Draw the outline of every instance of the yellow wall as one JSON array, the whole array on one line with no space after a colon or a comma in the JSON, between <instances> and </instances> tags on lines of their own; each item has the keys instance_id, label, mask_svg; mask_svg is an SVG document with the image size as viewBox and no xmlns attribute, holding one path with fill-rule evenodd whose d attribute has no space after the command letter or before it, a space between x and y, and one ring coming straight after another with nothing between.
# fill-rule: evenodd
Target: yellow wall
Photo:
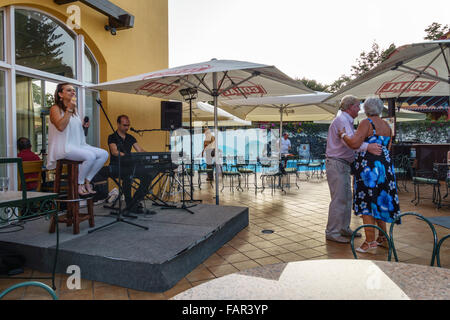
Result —
<instances>
[{"instance_id":1,"label":"yellow wall","mask_svg":"<svg viewBox=\"0 0 450 320\"><path fill-rule=\"evenodd\" d=\"M168 0L110 0L115 4L131 14L135 16L134 28L117 31L117 35L113 36L103 28L108 21L106 16L79 2L71 3L79 6L81 10L81 29L74 31L84 35L86 44L92 51L99 63L100 73L100 82L104 82L138 74L168 68ZM125 113L129 116L133 127L141 129L153 129L160 128L160 100L141 96L106 92L102 92L101 97L111 121L115 127L117 115ZM46 12L65 22L70 14L66 13L67 5L56 5L53 0L0 0L0 7L11 5L34 7ZM148 151L164 151L167 137L165 132L146 132L143 137L136 136L139 144ZM104 116L101 115L101 147L107 150L107 136L112 132Z\"/></svg>"}]
</instances>

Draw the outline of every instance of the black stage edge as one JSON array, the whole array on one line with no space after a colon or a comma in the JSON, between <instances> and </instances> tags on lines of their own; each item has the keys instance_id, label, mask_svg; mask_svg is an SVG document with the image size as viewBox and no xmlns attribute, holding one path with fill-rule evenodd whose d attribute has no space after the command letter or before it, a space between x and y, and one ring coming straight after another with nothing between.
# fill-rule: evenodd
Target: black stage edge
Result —
<instances>
[{"instance_id":1,"label":"black stage edge","mask_svg":"<svg viewBox=\"0 0 450 320\"><path fill-rule=\"evenodd\" d=\"M171 288L179 281L247 226L249 222L248 208L240 207L199 204L193 209L194 215L182 210L161 209L149 206L156 215L141 215L134 221L148 227L149 230L138 229L126 224L116 224L93 233L88 234L88 221L80 223L80 235L73 235L71 227L60 223L60 248L58 256L57 273L66 274L68 266L75 265L80 267L82 279L93 280L142 291L155 292L163 292ZM26 256L26 266L42 272L51 272L52 258L55 252L56 234L48 234L49 222L42 219L26 223L23 230L14 233L0 234L0 245ZM94 209L96 227L109 223L116 218L107 214L107 210L97 205Z\"/></svg>"}]
</instances>

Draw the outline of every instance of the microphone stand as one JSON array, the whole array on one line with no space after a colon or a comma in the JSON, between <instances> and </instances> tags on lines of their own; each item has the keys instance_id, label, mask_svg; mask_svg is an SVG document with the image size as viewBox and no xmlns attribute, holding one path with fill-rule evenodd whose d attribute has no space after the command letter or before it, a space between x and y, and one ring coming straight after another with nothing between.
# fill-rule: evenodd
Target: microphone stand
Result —
<instances>
[{"instance_id":1,"label":"microphone stand","mask_svg":"<svg viewBox=\"0 0 450 320\"><path fill-rule=\"evenodd\" d=\"M194 212L190 210L189 209L197 205L195 204L188 206L186 206L186 202L189 202L189 200L185 200L185 189L184 176L185 172L184 161L184 153L183 151L181 152L182 156L181 160L182 172L181 177L182 181L181 186L182 184L182 192L181 207L163 207L160 209L175 209L184 210L192 214L194 214Z\"/></svg>"},{"instance_id":2,"label":"microphone stand","mask_svg":"<svg viewBox=\"0 0 450 320\"><path fill-rule=\"evenodd\" d=\"M120 146L118 146L118 169L119 191L119 207L116 220L112 222L102 226L89 230L88 229L88 233L92 233L99 230L107 227L119 222L123 222L149 231L148 227L133 223L122 218L122 202L121 198L123 194L122 186L121 181L122 181L121 176L121 157L120 153L122 148L122 140L118 133L114 129L111 123L109 118L106 113L100 99L95 100L99 105L107 120L113 132L113 134L117 135Z\"/></svg>"}]
</instances>

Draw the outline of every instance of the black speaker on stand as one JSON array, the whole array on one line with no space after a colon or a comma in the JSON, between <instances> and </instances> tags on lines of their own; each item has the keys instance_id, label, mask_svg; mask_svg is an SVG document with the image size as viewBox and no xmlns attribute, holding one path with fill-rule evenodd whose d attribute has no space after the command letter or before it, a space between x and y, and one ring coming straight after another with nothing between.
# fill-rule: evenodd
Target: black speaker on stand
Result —
<instances>
[{"instance_id":1,"label":"black speaker on stand","mask_svg":"<svg viewBox=\"0 0 450 320\"><path fill-rule=\"evenodd\" d=\"M182 102L166 101L161 101L161 130L166 130L168 131L175 130L182 127Z\"/></svg>"}]
</instances>

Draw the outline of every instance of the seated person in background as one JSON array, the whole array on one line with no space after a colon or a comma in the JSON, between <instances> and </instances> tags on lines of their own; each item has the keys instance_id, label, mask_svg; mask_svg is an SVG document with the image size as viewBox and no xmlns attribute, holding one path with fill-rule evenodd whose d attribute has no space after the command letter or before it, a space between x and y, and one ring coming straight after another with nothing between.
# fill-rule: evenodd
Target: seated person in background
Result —
<instances>
[{"instance_id":1,"label":"seated person in background","mask_svg":"<svg viewBox=\"0 0 450 320\"><path fill-rule=\"evenodd\" d=\"M140 169L138 165L135 169L131 166L125 166L121 163L120 169L122 182L122 188L126 204L126 210L133 213L143 213L144 211L140 205L139 207L140 202L145 196L154 177L144 168ZM118 177L119 168L118 165L119 148L121 157L131 154L132 147L138 152L146 152L137 142L137 140L131 135L127 133L130 127L130 121L127 115L120 115L117 119L117 129L115 133L108 136L108 143L111 155L110 160L110 171L113 177ZM132 175L140 179L139 187L136 191L133 198L131 195L131 188L133 180Z\"/></svg>"},{"instance_id":2,"label":"seated person in background","mask_svg":"<svg viewBox=\"0 0 450 320\"><path fill-rule=\"evenodd\" d=\"M37 161L41 160L38 155L31 151L32 145L31 147L31 143L29 139L25 137L22 137L17 140L18 157L21 158L23 162L28 161ZM38 186L38 182L34 181L31 181L26 184L27 191L32 191L36 190ZM25 174L25 179L32 178L37 178L39 174L40 173L28 173L30 174Z\"/></svg>"}]
</instances>

